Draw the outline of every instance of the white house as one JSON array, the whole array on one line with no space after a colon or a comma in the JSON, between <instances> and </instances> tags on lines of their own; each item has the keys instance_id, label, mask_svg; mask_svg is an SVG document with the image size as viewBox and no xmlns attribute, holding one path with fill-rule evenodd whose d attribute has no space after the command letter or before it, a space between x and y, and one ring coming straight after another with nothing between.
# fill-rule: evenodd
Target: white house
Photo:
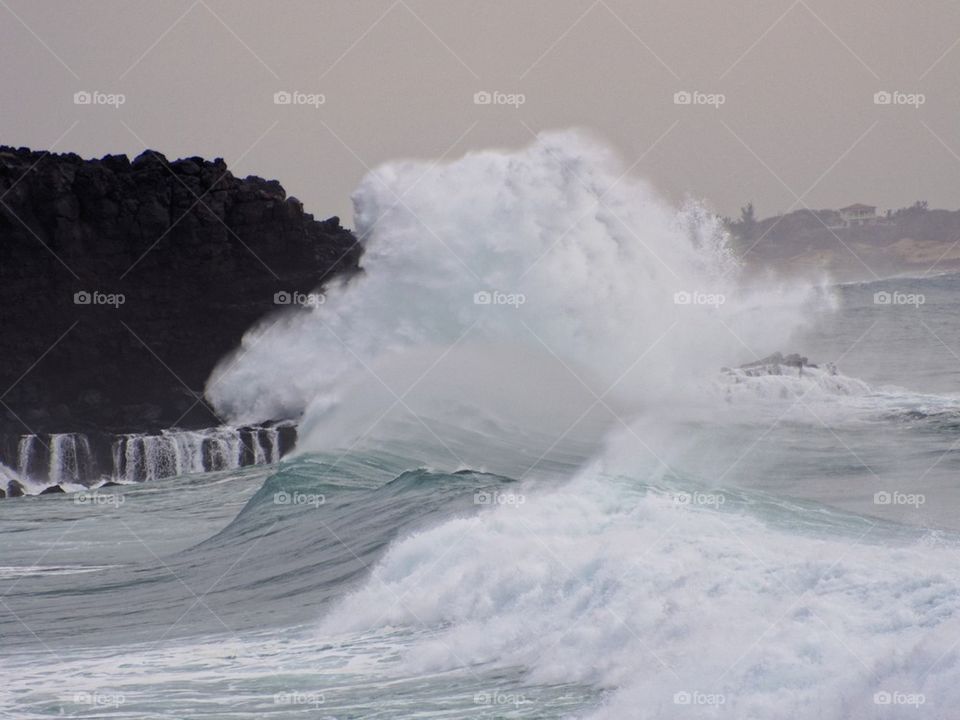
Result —
<instances>
[{"instance_id":1,"label":"white house","mask_svg":"<svg viewBox=\"0 0 960 720\"><path fill-rule=\"evenodd\" d=\"M876 207L863 204L854 204L838 210L844 226L848 227L856 225L860 225L873 224L878 219L876 213Z\"/></svg>"}]
</instances>

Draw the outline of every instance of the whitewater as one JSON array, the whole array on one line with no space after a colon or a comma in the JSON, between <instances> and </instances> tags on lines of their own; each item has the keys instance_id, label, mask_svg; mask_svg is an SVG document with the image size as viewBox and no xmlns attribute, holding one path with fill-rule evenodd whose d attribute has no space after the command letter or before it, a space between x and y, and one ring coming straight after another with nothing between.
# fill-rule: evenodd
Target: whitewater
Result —
<instances>
[{"instance_id":1,"label":"whitewater","mask_svg":"<svg viewBox=\"0 0 960 720\"><path fill-rule=\"evenodd\" d=\"M946 352L915 360L920 343L956 335L958 276L941 276L840 286L744 276L720 220L693 199L676 208L631 174L612 150L583 132L545 133L520 150L475 152L448 163L397 161L371 171L354 194L356 231L365 247L363 275L325 288L324 303L266 318L212 374L205 394L233 427L296 419L297 449L281 462L102 488L84 504L53 495L0 504L0 653L5 671L0 700L2 717L647 718L951 718L959 701L960 566L955 448L960 422L955 357ZM796 348L819 367L739 368L771 354ZM897 289L925 294L923 308L876 305L873 293Z\"/></svg>"}]
</instances>

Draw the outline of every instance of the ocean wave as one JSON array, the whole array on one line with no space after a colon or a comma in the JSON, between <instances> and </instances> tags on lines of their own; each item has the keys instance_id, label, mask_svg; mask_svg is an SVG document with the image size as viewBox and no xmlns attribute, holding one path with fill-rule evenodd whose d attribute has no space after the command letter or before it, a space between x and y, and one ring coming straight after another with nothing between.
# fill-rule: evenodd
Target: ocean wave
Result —
<instances>
[{"instance_id":1,"label":"ocean wave","mask_svg":"<svg viewBox=\"0 0 960 720\"><path fill-rule=\"evenodd\" d=\"M655 403L668 404L691 390L693 382L743 354L744 345L768 352L833 303L827 291L807 284L742 287L727 235L718 217L694 202L674 209L645 183L628 175L612 151L581 133L543 133L527 147L513 152L477 152L440 166L410 161L387 164L369 173L354 194L357 230L365 245L365 272L346 286L332 287L322 305L276 319L249 332L234 357L226 358L208 382L208 395L217 409L235 422L304 415L303 426L323 425L323 432L303 434L299 448L313 452L347 448L385 427L377 418L384 411L421 417L445 443L441 428L456 427L458 409L485 410L492 426L505 423L534 432L551 423L558 410L582 409L578 395L615 407L619 415Z\"/></svg>"},{"instance_id":2,"label":"ocean wave","mask_svg":"<svg viewBox=\"0 0 960 720\"><path fill-rule=\"evenodd\" d=\"M844 719L875 717L877 693L904 693L928 703L925 709L952 707L960 698L953 680L958 661L951 638L960 625L956 555L952 549L932 547L921 538L892 540L883 525L838 519L830 532L783 528L784 518L765 517L719 501L727 495L716 489L679 503L678 496L587 476L561 489L528 497L524 504L499 506L474 517L455 519L395 543L374 570L376 579L348 597L319 623L321 638L380 628L429 627L401 651L395 666L404 673L445 672L460 668L521 667L529 684L582 683L611 693L590 718L697 718L717 705L741 718L812 717ZM910 717L904 708L894 708L891 717Z\"/></svg>"}]
</instances>

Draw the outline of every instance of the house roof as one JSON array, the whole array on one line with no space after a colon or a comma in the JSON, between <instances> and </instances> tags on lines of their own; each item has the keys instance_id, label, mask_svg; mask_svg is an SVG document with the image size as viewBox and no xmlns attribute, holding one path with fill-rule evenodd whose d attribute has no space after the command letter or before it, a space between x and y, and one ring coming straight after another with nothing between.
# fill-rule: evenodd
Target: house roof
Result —
<instances>
[{"instance_id":1,"label":"house roof","mask_svg":"<svg viewBox=\"0 0 960 720\"><path fill-rule=\"evenodd\" d=\"M840 212L844 212L847 211L851 212L862 211L875 211L877 207L858 203L839 209Z\"/></svg>"}]
</instances>

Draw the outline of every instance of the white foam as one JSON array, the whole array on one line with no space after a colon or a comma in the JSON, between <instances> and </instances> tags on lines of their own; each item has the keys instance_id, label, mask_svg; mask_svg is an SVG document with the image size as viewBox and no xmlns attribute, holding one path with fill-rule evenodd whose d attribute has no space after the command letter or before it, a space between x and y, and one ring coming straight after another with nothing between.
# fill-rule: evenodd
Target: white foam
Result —
<instances>
[{"instance_id":1,"label":"white foam","mask_svg":"<svg viewBox=\"0 0 960 720\"><path fill-rule=\"evenodd\" d=\"M781 366L772 366L769 372L741 368L725 370L718 375L712 389L728 402L744 402L770 400L779 401L798 398L809 400L828 400L840 397L860 397L872 393L872 388L860 379L849 377L826 368L805 367L801 370L795 367Z\"/></svg>"},{"instance_id":2,"label":"white foam","mask_svg":"<svg viewBox=\"0 0 960 720\"><path fill-rule=\"evenodd\" d=\"M556 391L534 381L507 404L495 405L497 388L516 365L538 355L545 374L551 365L565 369L567 385L585 384L608 403L628 409L671 400L692 389L691 379L712 375L721 365L755 359L745 347L762 354L784 348L791 333L806 320L821 298L812 286L740 289L734 261L718 219L695 202L675 210L643 182L623 174L623 165L603 146L577 133L547 133L517 152L477 152L437 168L422 162L389 163L368 175L354 195L357 231L366 244L365 273L346 287L331 287L325 304L290 314L248 333L236 355L223 361L208 383L207 393L217 409L238 424L298 415L307 409L307 418L353 416L357 386L371 386L382 394L377 411L386 409L423 375L419 388L457 377L460 367L444 355L452 348L469 347L475 354L495 345L498 355L486 364L487 371L462 377L460 386L470 389L469 406L504 417L537 406ZM430 417L453 405L435 395L422 403L406 402L414 413ZM359 438L375 420L375 416L327 422ZM298 446L317 451L331 448L329 437L306 435ZM475 292L502 292L504 304L474 304ZM395 363L408 366L402 382L380 384ZM550 412L541 412L538 420L549 421Z\"/></svg>"},{"instance_id":3,"label":"white foam","mask_svg":"<svg viewBox=\"0 0 960 720\"><path fill-rule=\"evenodd\" d=\"M960 563L955 548L885 546L881 530L859 537L869 526L845 536L811 536L774 529L754 518L633 490L628 486L587 476L559 491L528 495L523 505L504 505L472 518L457 519L396 543L374 570L373 578L321 623L321 635L386 627L428 628L399 656L399 673L451 670L471 665L527 668L530 683L584 683L614 692L594 718L681 718L706 716L716 708L674 703L675 693L723 697L723 712L728 717L836 719L919 716L914 707L877 707L874 693L922 694L924 713L948 712L959 701L958 654L953 647L960 624Z\"/></svg>"}]
</instances>

